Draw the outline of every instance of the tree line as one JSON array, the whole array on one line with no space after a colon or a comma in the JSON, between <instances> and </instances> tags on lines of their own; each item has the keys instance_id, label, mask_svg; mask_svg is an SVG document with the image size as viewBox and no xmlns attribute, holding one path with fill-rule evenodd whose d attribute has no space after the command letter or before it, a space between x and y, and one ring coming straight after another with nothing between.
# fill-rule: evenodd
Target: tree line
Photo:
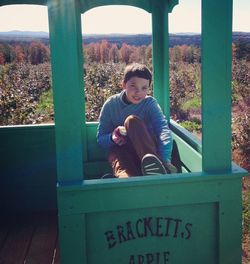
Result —
<instances>
[{"instance_id":1,"label":"tree line","mask_svg":"<svg viewBox=\"0 0 250 264\"><path fill-rule=\"evenodd\" d=\"M14 44L0 43L0 65L2 65L8 63L29 63L33 65L41 64L50 61L50 50L48 46L41 42L34 41L30 43L22 43Z\"/></svg>"},{"instance_id":2,"label":"tree line","mask_svg":"<svg viewBox=\"0 0 250 264\"><path fill-rule=\"evenodd\" d=\"M142 63L151 63L152 59L152 45L133 46L123 43L120 47L105 40L100 41L102 42L91 43L83 46L84 59L85 63L91 63L95 62L100 63L106 63L110 62L115 63L123 63L127 64L136 61ZM50 62L50 47L41 42L34 42L28 43L10 44L4 43L0 43L0 64L2 65L8 63L28 63L35 65L47 62ZM185 62L191 63L200 61L200 49L194 46L181 45L183 46L176 46L169 49L170 53L169 55L171 61L179 61L181 60Z\"/></svg>"},{"instance_id":3,"label":"tree line","mask_svg":"<svg viewBox=\"0 0 250 264\"><path fill-rule=\"evenodd\" d=\"M116 44L108 42L107 40L101 40L103 41L88 44L83 46L84 59L85 63L90 63L94 62L101 63L106 63L110 62L117 63L123 63L127 64L136 61L142 63L152 63L152 45L135 46L124 43L120 46ZM34 41L30 43L15 43L11 44L5 43L0 43L0 64L2 65L8 63L29 63L35 65L47 62L50 62L50 47L42 42L38 41ZM201 57L200 48L192 45L183 45L179 46L176 46L169 48L169 56L171 62L177 62L181 61L191 63L201 62ZM240 60L245 59L250 62L250 43L243 39L241 39L232 44L233 56L234 57Z\"/></svg>"}]
</instances>

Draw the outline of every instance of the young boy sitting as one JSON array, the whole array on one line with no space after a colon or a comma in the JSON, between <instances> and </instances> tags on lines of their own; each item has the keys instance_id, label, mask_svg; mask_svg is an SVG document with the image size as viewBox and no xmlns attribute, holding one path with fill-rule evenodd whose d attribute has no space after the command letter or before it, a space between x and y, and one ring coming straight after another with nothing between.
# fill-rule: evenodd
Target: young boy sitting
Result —
<instances>
[{"instance_id":1,"label":"young boy sitting","mask_svg":"<svg viewBox=\"0 0 250 264\"><path fill-rule=\"evenodd\" d=\"M176 172L176 168L171 164L172 140L171 131L169 130L168 123L161 109L156 100L152 97L147 95L152 79L152 75L149 69L145 66L137 63L133 63L125 68L123 83L123 92L112 96L103 105L99 118L99 124L97 132L97 140L100 145L109 148L108 160L112 168L114 176L120 178L143 175L150 175L171 173Z\"/></svg>"}]
</instances>

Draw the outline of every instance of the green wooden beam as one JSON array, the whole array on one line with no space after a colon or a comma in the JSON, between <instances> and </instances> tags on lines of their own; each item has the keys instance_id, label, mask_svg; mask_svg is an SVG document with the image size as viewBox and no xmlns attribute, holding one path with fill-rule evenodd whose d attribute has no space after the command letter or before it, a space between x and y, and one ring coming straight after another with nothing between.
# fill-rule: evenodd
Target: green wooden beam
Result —
<instances>
[{"instance_id":1,"label":"green wooden beam","mask_svg":"<svg viewBox=\"0 0 250 264\"><path fill-rule=\"evenodd\" d=\"M18 5L16 4L20 5L22 4L37 5L45 5L47 4L47 0L1 0L0 5L0 6L11 5Z\"/></svg>"},{"instance_id":2,"label":"green wooden beam","mask_svg":"<svg viewBox=\"0 0 250 264\"><path fill-rule=\"evenodd\" d=\"M173 139L175 140L177 144L180 157L181 160L188 169L192 172L199 172L202 170L201 167L201 163L202 157L201 159L201 154L196 151L187 143L181 138L175 134L173 134Z\"/></svg>"},{"instance_id":3,"label":"green wooden beam","mask_svg":"<svg viewBox=\"0 0 250 264\"><path fill-rule=\"evenodd\" d=\"M83 179L83 160L86 155L82 150L86 151L86 134L84 112L83 61L81 35L81 26L79 4L78 0L52 0L49 5L49 14L50 36L53 85L53 90L55 114L56 147L57 157L57 170L59 182L66 182L79 181ZM84 139L85 144L82 143Z\"/></svg>"},{"instance_id":4,"label":"green wooden beam","mask_svg":"<svg viewBox=\"0 0 250 264\"><path fill-rule=\"evenodd\" d=\"M231 174L216 174L212 175L201 173L183 173L178 175L148 176L143 179L140 177L133 177L133 179L125 179L87 180L83 185L64 187L58 187L58 195L60 199L58 201L58 206L62 215L66 215L83 213L108 212L119 210L130 210L142 208L149 208L169 206L177 206L182 204L215 203L222 200L227 201L239 200L240 192L238 192L238 185L241 181L243 173ZM149 196L152 199L144 199ZM237 212L237 217L241 217L240 216ZM220 219L214 219L215 222ZM109 201L113 201L111 204Z\"/></svg>"},{"instance_id":5,"label":"green wooden beam","mask_svg":"<svg viewBox=\"0 0 250 264\"><path fill-rule=\"evenodd\" d=\"M169 0L169 13L171 13L173 9L177 4L178 6L179 0Z\"/></svg>"},{"instance_id":6,"label":"green wooden beam","mask_svg":"<svg viewBox=\"0 0 250 264\"><path fill-rule=\"evenodd\" d=\"M81 12L83 13L93 8L102 6L113 5L125 5L132 6L144 9L145 11L150 12L151 10L151 5L150 0L143 0L145 1L137 0L90 0L92 1L86 0L80 0L81 6Z\"/></svg>"},{"instance_id":7,"label":"green wooden beam","mask_svg":"<svg viewBox=\"0 0 250 264\"><path fill-rule=\"evenodd\" d=\"M231 53L232 47L232 0L203 0L202 3L202 139L203 161L203 171L226 171L231 170L231 63L232 57Z\"/></svg>"},{"instance_id":8,"label":"green wooden beam","mask_svg":"<svg viewBox=\"0 0 250 264\"><path fill-rule=\"evenodd\" d=\"M168 120L170 119L170 110L169 87L169 54L168 50L169 46L168 21L168 2L164 1L165 2L153 1L152 4L152 31L153 53L153 75L154 95L162 109Z\"/></svg>"}]
</instances>

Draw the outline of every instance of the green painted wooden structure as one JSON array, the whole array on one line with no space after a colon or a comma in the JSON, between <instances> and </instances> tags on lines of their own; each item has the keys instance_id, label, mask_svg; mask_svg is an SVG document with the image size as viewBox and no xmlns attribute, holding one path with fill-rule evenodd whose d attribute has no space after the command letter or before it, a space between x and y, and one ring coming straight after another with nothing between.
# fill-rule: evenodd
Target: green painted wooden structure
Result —
<instances>
[{"instance_id":1,"label":"green painted wooden structure","mask_svg":"<svg viewBox=\"0 0 250 264\"><path fill-rule=\"evenodd\" d=\"M80 14L94 7L115 4L136 6L145 10L152 14L154 93L169 120L168 15L179 0L6 0L2 0L0 5L17 4L33 4L48 5L55 114L55 125L0 127L1 157L1 185L0 196L2 212L45 210L58 209L59 220L61 264L95 263L170 263L174 264L189 263L204 263L237 264L241 263L241 178L248 173L231 162L231 54L232 32L232 0L202 0L202 143L171 119L170 124L174 139L173 162L178 168L179 173L171 175L137 177L130 179L97 179L110 170L105 159L105 153L96 143L97 122L86 123L84 119L83 59ZM55 189L57 181L57 202Z\"/></svg>"}]
</instances>

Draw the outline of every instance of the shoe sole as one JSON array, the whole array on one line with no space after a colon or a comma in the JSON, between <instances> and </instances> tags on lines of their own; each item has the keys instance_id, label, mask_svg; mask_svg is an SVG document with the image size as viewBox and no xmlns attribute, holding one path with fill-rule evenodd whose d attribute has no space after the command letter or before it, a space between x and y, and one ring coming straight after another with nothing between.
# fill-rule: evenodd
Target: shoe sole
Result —
<instances>
[{"instance_id":1,"label":"shoe sole","mask_svg":"<svg viewBox=\"0 0 250 264\"><path fill-rule=\"evenodd\" d=\"M141 163L142 173L144 175L158 175L167 174L167 172L160 160L154 155L152 154L146 154L143 158Z\"/></svg>"}]
</instances>

